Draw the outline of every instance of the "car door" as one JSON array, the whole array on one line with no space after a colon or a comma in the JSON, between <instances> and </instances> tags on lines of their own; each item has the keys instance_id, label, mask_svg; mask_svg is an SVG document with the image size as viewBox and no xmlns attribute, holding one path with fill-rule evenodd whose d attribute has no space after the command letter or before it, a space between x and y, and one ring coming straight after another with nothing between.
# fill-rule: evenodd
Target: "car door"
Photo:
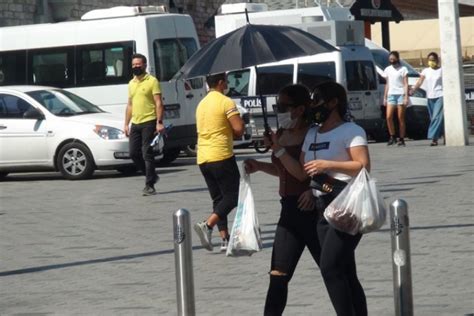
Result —
<instances>
[{"instance_id":1,"label":"car door","mask_svg":"<svg viewBox=\"0 0 474 316\"><path fill-rule=\"evenodd\" d=\"M25 166L44 165L48 160L47 132L46 125L46 120L30 119L24 118L23 114L34 106L24 99L17 96L5 93L0 93L0 166Z\"/></svg>"}]
</instances>

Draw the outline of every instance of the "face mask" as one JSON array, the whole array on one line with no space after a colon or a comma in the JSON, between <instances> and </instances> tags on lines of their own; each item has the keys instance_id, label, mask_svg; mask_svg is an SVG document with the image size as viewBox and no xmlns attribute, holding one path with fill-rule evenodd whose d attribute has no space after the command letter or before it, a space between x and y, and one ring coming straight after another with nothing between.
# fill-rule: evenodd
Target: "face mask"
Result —
<instances>
[{"instance_id":1,"label":"face mask","mask_svg":"<svg viewBox=\"0 0 474 316\"><path fill-rule=\"evenodd\" d=\"M332 111L323 105L320 105L316 107L310 108L309 112L310 118L311 121L319 124L324 123L329 117Z\"/></svg>"},{"instance_id":2,"label":"face mask","mask_svg":"<svg viewBox=\"0 0 474 316\"><path fill-rule=\"evenodd\" d=\"M134 67L132 68L132 72L135 76L139 76L143 74L144 72L144 70L140 67Z\"/></svg>"},{"instance_id":3,"label":"face mask","mask_svg":"<svg viewBox=\"0 0 474 316\"><path fill-rule=\"evenodd\" d=\"M290 129L295 127L298 121L298 119L291 119L291 113L289 110L288 112L282 113L277 113L277 117L278 121L280 127L284 129Z\"/></svg>"},{"instance_id":4,"label":"face mask","mask_svg":"<svg viewBox=\"0 0 474 316\"><path fill-rule=\"evenodd\" d=\"M396 65L400 64L399 63L399 61L390 61L390 64L395 66Z\"/></svg>"},{"instance_id":5,"label":"face mask","mask_svg":"<svg viewBox=\"0 0 474 316\"><path fill-rule=\"evenodd\" d=\"M437 66L437 62L435 61L430 61L432 60L428 61L428 66L431 68L436 68Z\"/></svg>"}]
</instances>

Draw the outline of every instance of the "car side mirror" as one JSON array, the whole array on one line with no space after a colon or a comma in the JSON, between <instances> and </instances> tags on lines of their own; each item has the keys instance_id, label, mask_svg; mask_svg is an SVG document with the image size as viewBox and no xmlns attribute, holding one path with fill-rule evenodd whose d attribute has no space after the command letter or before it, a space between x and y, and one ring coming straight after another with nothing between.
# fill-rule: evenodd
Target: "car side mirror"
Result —
<instances>
[{"instance_id":1,"label":"car side mirror","mask_svg":"<svg viewBox=\"0 0 474 316\"><path fill-rule=\"evenodd\" d=\"M42 112L35 108L32 107L26 111L23 115L23 118L27 119L44 120L45 118L44 114Z\"/></svg>"}]
</instances>

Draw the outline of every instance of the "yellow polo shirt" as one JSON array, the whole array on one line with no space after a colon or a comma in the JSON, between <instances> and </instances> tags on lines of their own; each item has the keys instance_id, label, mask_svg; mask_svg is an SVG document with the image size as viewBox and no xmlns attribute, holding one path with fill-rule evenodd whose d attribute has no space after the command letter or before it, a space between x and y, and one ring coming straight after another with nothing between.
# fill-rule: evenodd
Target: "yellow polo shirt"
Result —
<instances>
[{"instance_id":1,"label":"yellow polo shirt","mask_svg":"<svg viewBox=\"0 0 474 316\"><path fill-rule=\"evenodd\" d=\"M138 124L157 119L156 112L156 107L154 99L154 95L161 94L161 91L159 82L156 78L149 74L145 74L141 81L135 77L129 82L128 89L128 95L132 102L132 114L131 123Z\"/></svg>"},{"instance_id":2,"label":"yellow polo shirt","mask_svg":"<svg viewBox=\"0 0 474 316\"><path fill-rule=\"evenodd\" d=\"M233 133L232 128L228 119L233 116L239 114L235 104L231 99L219 92L211 90L203 100L199 104L196 111L196 120L198 140L197 155L197 163L200 164L208 162L213 162L225 160L233 156Z\"/></svg>"}]
</instances>

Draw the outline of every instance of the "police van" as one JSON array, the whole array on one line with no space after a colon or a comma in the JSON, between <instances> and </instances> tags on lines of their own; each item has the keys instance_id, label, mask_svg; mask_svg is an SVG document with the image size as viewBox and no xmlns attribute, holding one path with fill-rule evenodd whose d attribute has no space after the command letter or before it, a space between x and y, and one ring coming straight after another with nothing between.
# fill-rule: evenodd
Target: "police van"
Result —
<instances>
[{"instance_id":1,"label":"police van","mask_svg":"<svg viewBox=\"0 0 474 316\"><path fill-rule=\"evenodd\" d=\"M320 7L272 11L266 11L266 5L260 4L239 4L237 5L223 5L220 10L223 14L216 16L216 36L221 36L246 23L245 15L238 12L244 8L256 11L248 14L250 23L262 24L287 25L299 28L311 33L337 47L338 51L291 59L269 64L258 65L257 71L253 68L228 72L229 96L246 108L250 109L254 130L252 136L255 141L263 136L262 114L259 95L263 95L267 106L270 126L274 128L278 125L272 107L279 89L289 84L298 83L306 85L310 90L319 83L329 80L335 80L347 89L350 114L355 121L364 128L369 135L375 138L382 133L386 133L381 109L378 101L380 97L374 60L370 51L364 44L363 22L350 20L347 8L328 8Z\"/></svg>"},{"instance_id":2,"label":"police van","mask_svg":"<svg viewBox=\"0 0 474 316\"><path fill-rule=\"evenodd\" d=\"M194 52L200 47L195 27L192 19L189 15L168 13L167 8L163 6L124 6L105 9L93 10L83 15L80 21L41 24L7 27L0 28L0 85L42 85L60 87L73 92L106 110L124 115L128 94L128 82L132 78L131 67L131 56L135 53L141 53L147 57L148 61L147 71L160 80L165 110L165 124L173 124L173 129L166 141L163 163L176 159L181 149L196 143L195 108L206 92L204 80L200 78L189 80L172 80L174 75Z\"/></svg>"}]
</instances>

